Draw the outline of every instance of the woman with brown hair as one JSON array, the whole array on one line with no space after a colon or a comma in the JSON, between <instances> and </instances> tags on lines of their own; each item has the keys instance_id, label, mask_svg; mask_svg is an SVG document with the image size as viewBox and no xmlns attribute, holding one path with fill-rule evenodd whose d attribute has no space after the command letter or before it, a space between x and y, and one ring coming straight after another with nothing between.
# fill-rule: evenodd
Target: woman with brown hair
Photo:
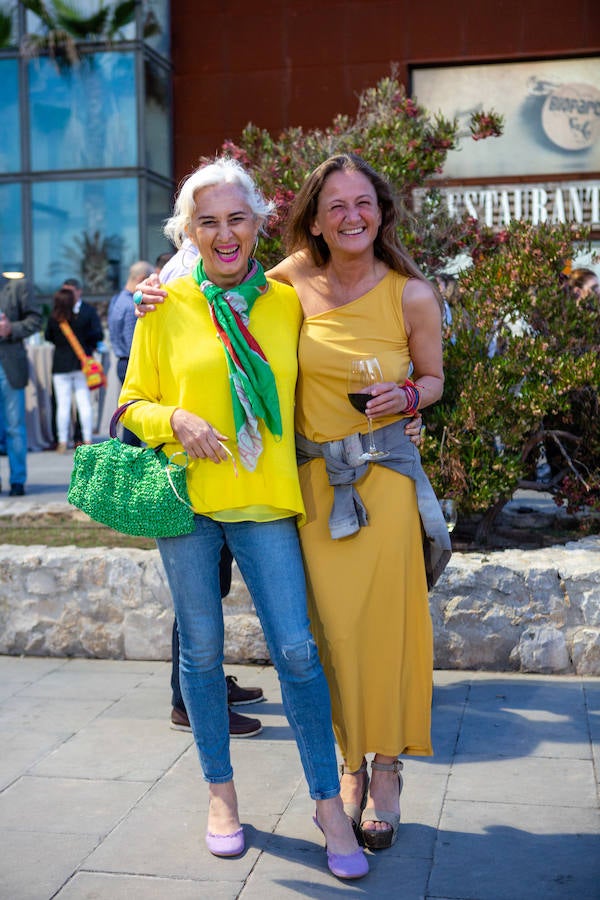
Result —
<instances>
[{"instance_id":1,"label":"woman with brown hair","mask_svg":"<svg viewBox=\"0 0 600 900\"><path fill-rule=\"evenodd\" d=\"M86 353L91 355L104 336L97 312L89 305L81 302L77 314L75 310L77 299L74 291L70 286L64 285L54 294L52 311L49 317L45 333L46 340L55 345L52 369L53 386L56 402L57 452L64 453L68 445L73 393L74 394L81 427L83 443L88 444L92 443L93 414L90 391L88 387L86 377L81 368L81 363L67 338L61 329L61 323L68 323Z\"/></svg>"},{"instance_id":2,"label":"woman with brown hair","mask_svg":"<svg viewBox=\"0 0 600 900\"><path fill-rule=\"evenodd\" d=\"M440 304L434 291L399 241L397 208L389 184L357 155L343 154L328 159L310 174L297 196L288 223L287 257L270 275L294 285L305 314L299 345L299 375L296 396L296 426L301 486L307 514L300 536L307 574L311 622L330 688L335 733L344 758L342 793L346 808L369 848L386 848L395 841L399 820L399 795L402 785L400 754L431 755L430 726L433 650L421 522L433 551L430 581L435 580L449 558L449 538L435 497L419 463L418 452L405 433L406 418L441 398L443 384ZM365 416L348 402L347 374L350 359L361 356L378 358L384 380L371 388L366 410L374 425L377 448L390 454L374 463L359 459L367 444ZM374 753L370 786L365 764L367 753Z\"/></svg>"}]
</instances>

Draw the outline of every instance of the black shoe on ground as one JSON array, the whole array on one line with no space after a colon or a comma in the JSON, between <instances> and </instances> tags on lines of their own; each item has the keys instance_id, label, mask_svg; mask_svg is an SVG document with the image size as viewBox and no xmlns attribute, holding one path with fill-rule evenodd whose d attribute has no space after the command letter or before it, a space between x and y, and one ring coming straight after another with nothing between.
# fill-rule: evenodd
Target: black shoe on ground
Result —
<instances>
[{"instance_id":1,"label":"black shoe on ground","mask_svg":"<svg viewBox=\"0 0 600 900\"><path fill-rule=\"evenodd\" d=\"M25 492L24 485L21 483L12 483L9 492L9 496L24 496Z\"/></svg>"},{"instance_id":2,"label":"black shoe on ground","mask_svg":"<svg viewBox=\"0 0 600 900\"><path fill-rule=\"evenodd\" d=\"M236 713L229 709L229 729L230 737L235 738L241 738L254 736L262 731L262 725L259 719L253 718ZM191 732L191 728L186 710L173 706L171 716L171 723L170 727L175 730Z\"/></svg>"},{"instance_id":3,"label":"black shoe on ground","mask_svg":"<svg viewBox=\"0 0 600 900\"><path fill-rule=\"evenodd\" d=\"M259 719L239 714L229 709L229 733L231 738L244 738L253 736L259 734L262 730L262 724Z\"/></svg>"},{"instance_id":4,"label":"black shoe on ground","mask_svg":"<svg viewBox=\"0 0 600 900\"><path fill-rule=\"evenodd\" d=\"M237 677L230 675L226 677L228 697L228 704L231 706L245 705L264 700L263 690L257 687L247 688L243 688L237 684Z\"/></svg>"},{"instance_id":5,"label":"black shoe on ground","mask_svg":"<svg viewBox=\"0 0 600 900\"><path fill-rule=\"evenodd\" d=\"M170 727L174 730L189 732L192 731L187 712L183 709L173 706L171 714L171 723Z\"/></svg>"}]
</instances>

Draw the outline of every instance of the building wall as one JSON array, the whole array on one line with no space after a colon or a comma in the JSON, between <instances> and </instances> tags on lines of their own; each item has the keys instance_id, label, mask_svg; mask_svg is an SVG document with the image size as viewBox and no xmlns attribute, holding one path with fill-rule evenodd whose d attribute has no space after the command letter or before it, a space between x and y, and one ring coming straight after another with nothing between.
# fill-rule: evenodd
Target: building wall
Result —
<instances>
[{"instance_id":1,"label":"building wall","mask_svg":"<svg viewBox=\"0 0 600 900\"><path fill-rule=\"evenodd\" d=\"M287 126L325 127L337 113L354 114L357 94L390 73L391 63L397 63L400 80L407 84L411 65L520 60L559 56L575 56L600 52L600 5L597 0L465 0L460 5L445 2L416 3L410 0L257 0L253 3L223 0L219 5L202 0L172 0L172 56L174 67L174 141L176 182L190 171L200 155L216 153L225 138L235 139L249 121L275 134Z\"/></svg>"}]
</instances>

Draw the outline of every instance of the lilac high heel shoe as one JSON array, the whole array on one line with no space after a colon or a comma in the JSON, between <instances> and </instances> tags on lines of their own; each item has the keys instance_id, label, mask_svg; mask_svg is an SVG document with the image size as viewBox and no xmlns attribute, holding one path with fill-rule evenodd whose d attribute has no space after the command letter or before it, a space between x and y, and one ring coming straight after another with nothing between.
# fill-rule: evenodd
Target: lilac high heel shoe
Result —
<instances>
[{"instance_id":1,"label":"lilac high heel shoe","mask_svg":"<svg viewBox=\"0 0 600 900\"><path fill-rule=\"evenodd\" d=\"M213 855L220 857L230 857L239 855L245 850L245 842L243 829L241 826L237 831L226 835L217 835L207 831L206 836L206 843L209 850Z\"/></svg>"},{"instance_id":2,"label":"lilac high heel shoe","mask_svg":"<svg viewBox=\"0 0 600 900\"><path fill-rule=\"evenodd\" d=\"M357 879L365 876L369 871L369 864L362 848L359 848L351 854L337 854L329 851L326 845L327 860L329 870L337 877L343 879ZM319 830L326 835L315 814L313 821Z\"/></svg>"}]
</instances>

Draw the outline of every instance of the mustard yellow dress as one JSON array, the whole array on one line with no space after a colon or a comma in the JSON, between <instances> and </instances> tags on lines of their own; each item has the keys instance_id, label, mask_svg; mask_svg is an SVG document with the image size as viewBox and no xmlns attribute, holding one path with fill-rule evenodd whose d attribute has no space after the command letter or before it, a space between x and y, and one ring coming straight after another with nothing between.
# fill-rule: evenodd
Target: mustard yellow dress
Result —
<instances>
[{"instance_id":1,"label":"mustard yellow dress","mask_svg":"<svg viewBox=\"0 0 600 900\"><path fill-rule=\"evenodd\" d=\"M317 458L300 467L300 479L307 519L299 531L307 575L311 624L330 687L335 735L347 765L356 770L366 753L431 755L430 722L433 657L433 641L419 517L413 480L377 464L370 464L367 472L355 485L367 509L370 523L351 536L333 541L328 531L328 521L333 499L323 459ZM367 430L366 419L347 401L347 361L354 356L375 355L380 361L385 381L402 382L407 375L410 361L402 310L402 293L407 279L391 270L375 288L347 305L305 318L300 335L298 388L296 398L296 430L312 441L324 442ZM373 424L378 428L399 417L390 417Z\"/></svg>"}]
</instances>

